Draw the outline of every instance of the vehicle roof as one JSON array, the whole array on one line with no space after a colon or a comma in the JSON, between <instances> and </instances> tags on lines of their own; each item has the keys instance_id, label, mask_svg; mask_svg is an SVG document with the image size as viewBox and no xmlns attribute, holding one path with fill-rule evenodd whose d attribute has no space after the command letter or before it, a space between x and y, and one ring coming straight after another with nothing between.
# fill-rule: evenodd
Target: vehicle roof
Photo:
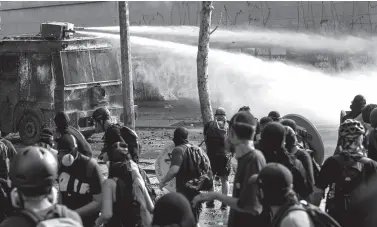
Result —
<instances>
[{"instance_id":1,"label":"vehicle roof","mask_svg":"<svg viewBox=\"0 0 377 227\"><path fill-rule=\"evenodd\" d=\"M113 47L112 43L108 40L98 37L90 37L76 36L76 37L54 40L47 39L37 35L21 35L23 36L5 37L0 40L0 53L9 52L15 53L16 52L49 52L47 53L62 51L77 50L81 50L105 48L109 48Z\"/></svg>"}]
</instances>

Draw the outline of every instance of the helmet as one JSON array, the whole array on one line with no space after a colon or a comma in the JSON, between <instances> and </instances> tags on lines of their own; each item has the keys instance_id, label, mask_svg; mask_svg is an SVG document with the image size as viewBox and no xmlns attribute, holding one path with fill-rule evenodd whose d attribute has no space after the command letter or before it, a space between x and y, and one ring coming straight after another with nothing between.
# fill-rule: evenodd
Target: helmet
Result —
<instances>
[{"instance_id":1,"label":"helmet","mask_svg":"<svg viewBox=\"0 0 377 227\"><path fill-rule=\"evenodd\" d=\"M352 119L347 119L340 125L339 130L339 136L345 138L354 138L359 137L359 136L364 134L365 133L365 129L363 125L359 121Z\"/></svg>"},{"instance_id":2,"label":"helmet","mask_svg":"<svg viewBox=\"0 0 377 227\"><path fill-rule=\"evenodd\" d=\"M97 108L93 113L92 118L96 120L109 120L110 118L110 113L108 109L103 107L99 107L101 108Z\"/></svg>"},{"instance_id":3,"label":"helmet","mask_svg":"<svg viewBox=\"0 0 377 227\"><path fill-rule=\"evenodd\" d=\"M58 164L57 160L52 153L48 150L44 148L35 146L29 146L19 151L13 159L10 168L10 179L12 183L12 186L16 187L26 195L33 196L48 194L53 186L58 174Z\"/></svg>"},{"instance_id":4,"label":"helmet","mask_svg":"<svg viewBox=\"0 0 377 227\"><path fill-rule=\"evenodd\" d=\"M220 107L217 109L216 108L215 115L216 116L225 116L226 114L226 112L224 108Z\"/></svg>"},{"instance_id":5,"label":"helmet","mask_svg":"<svg viewBox=\"0 0 377 227\"><path fill-rule=\"evenodd\" d=\"M268 117L272 118L274 121L279 121L281 118L280 113L276 111L271 111L268 115Z\"/></svg>"},{"instance_id":6,"label":"helmet","mask_svg":"<svg viewBox=\"0 0 377 227\"><path fill-rule=\"evenodd\" d=\"M377 127L377 108L376 108L372 110L370 114L370 123L372 127Z\"/></svg>"}]
</instances>

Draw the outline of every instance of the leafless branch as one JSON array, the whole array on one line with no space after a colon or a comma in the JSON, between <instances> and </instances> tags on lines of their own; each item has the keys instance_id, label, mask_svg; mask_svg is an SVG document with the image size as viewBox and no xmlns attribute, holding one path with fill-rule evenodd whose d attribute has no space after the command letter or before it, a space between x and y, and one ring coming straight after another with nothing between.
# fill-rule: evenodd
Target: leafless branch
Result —
<instances>
[{"instance_id":1,"label":"leafless branch","mask_svg":"<svg viewBox=\"0 0 377 227\"><path fill-rule=\"evenodd\" d=\"M211 36L217 29L222 21L222 12L220 12L220 17L217 25L210 33Z\"/></svg>"}]
</instances>

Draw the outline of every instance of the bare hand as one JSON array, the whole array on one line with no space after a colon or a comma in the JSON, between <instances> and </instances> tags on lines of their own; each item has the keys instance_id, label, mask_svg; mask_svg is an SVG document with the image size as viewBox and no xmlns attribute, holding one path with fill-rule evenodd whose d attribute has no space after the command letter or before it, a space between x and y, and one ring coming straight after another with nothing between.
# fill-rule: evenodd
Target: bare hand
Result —
<instances>
[{"instance_id":1,"label":"bare hand","mask_svg":"<svg viewBox=\"0 0 377 227\"><path fill-rule=\"evenodd\" d=\"M159 186L160 190L164 190L163 189L166 185L166 183L162 183L164 182L162 180L159 184Z\"/></svg>"},{"instance_id":2,"label":"bare hand","mask_svg":"<svg viewBox=\"0 0 377 227\"><path fill-rule=\"evenodd\" d=\"M194 207L200 202L202 202L211 201L215 199L215 194L213 192L210 192L206 193L202 193L194 197L192 201L192 206Z\"/></svg>"}]
</instances>

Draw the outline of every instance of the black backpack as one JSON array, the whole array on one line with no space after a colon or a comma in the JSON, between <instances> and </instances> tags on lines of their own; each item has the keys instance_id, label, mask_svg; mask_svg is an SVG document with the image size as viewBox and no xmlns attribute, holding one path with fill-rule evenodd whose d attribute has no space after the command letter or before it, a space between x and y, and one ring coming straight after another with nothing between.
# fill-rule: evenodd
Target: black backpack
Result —
<instances>
[{"instance_id":1,"label":"black backpack","mask_svg":"<svg viewBox=\"0 0 377 227\"><path fill-rule=\"evenodd\" d=\"M306 211L315 227L341 227L337 221L325 212L323 211L318 207L306 202L306 201L302 200L299 204L293 205L286 207L281 208L277 213L272 220L272 227L279 227L280 224L283 219L291 212L297 210L299 210Z\"/></svg>"},{"instance_id":2,"label":"black backpack","mask_svg":"<svg viewBox=\"0 0 377 227\"><path fill-rule=\"evenodd\" d=\"M141 146L139 142L139 138L136 132L130 128L126 126L115 125L118 127L120 127L120 129L121 135L125 143L126 142L127 143L129 152L131 156L131 157L137 164L139 161L139 155L141 151Z\"/></svg>"},{"instance_id":3,"label":"black backpack","mask_svg":"<svg viewBox=\"0 0 377 227\"><path fill-rule=\"evenodd\" d=\"M149 220L146 219L144 215L146 214L146 207L144 206L136 199L138 195L134 194L133 182L134 182L130 168L130 162L118 162L111 165L111 171L109 171L109 178L113 178L116 182L116 201L114 204L114 215L111 223L117 222L116 226L123 227L144 227Z\"/></svg>"},{"instance_id":4,"label":"black backpack","mask_svg":"<svg viewBox=\"0 0 377 227\"><path fill-rule=\"evenodd\" d=\"M313 187L310 183L307 177L306 171L301 162L295 156L291 155L289 155L289 156L291 160L284 165L290 170L293 176L294 182L294 189L299 196L303 199L307 198L313 191Z\"/></svg>"},{"instance_id":5,"label":"black backpack","mask_svg":"<svg viewBox=\"0 0 377 227\"><path fill-rule=\"evenodd\" d=\"M299 145L299 148L309 153L311 157L311 160L313 169L313 173L315 182L317 182L317 179L319 178L320 168L321 170L321 165L317 163L317 162L314 157L314 152L316 152L311 149L307 148L306 148L303 146Z\"/></svg>"},{"instance_id":6,"label":"black backpack","mask_svg":"<svg viewBox=\"0 0 377 227\"><path fill-rule=\"evenodd\" d=\"M326 209L328 210L329 214L333 216L338 222L342 224L348 220L349 215L347 215L353 207L354 204L362 193L362 188L358 188L363 183L366 178L366 171L365 164L366 164L373 160L368 158L359 156L357 157L350 155L346 154L342 152L337 155L333 156L338 163L341 168L341 175L339 179L335 184L334 191L334 196L328 199Z\"/></svg>"},{"instance_id":7,"label":"black backpack","mask_svg":"<svg viewBox=\"0 0 377 227\"><path fill-rule=\"evenodd\" d=\"M213 176L209 159L206 153L199 147L188 144L186 144L187 149L185 153L184 163L185 169L185 175L184 173L185 181L185 187L190 190L195 192L212 190L213 184Z\"/></svg>"}]
</instances>

